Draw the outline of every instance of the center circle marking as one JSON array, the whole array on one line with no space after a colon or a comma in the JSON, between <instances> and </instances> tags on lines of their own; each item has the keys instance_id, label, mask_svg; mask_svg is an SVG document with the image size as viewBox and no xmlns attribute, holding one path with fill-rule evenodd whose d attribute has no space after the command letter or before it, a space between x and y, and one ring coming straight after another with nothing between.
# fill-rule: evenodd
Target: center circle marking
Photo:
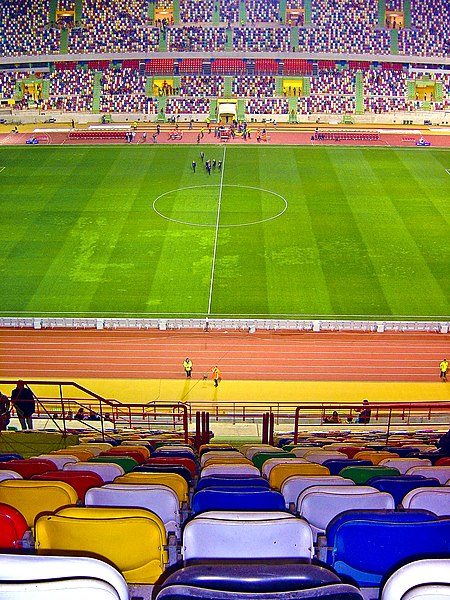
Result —
<instances>
[{"instance_id":1,"label":"center circle marking","mask_svg":"<svg viewBox=\"0 0 450 600\"><path fill-rule=\"evenodd\" d=\"M177 188L163 193L158 196L153 200L152 207L156 214L165 219L172 222L187 225L201 227L216 227L216 223L200 223L173 218L165 214L160 210L156 206L159 201L172 194L178 193L187 190L202 188L220 188L219 184L206 184L202 185L196 185ZM236 227L242 227L259 224L273 220L282 216L288 207L288 202L283 196L273 191L258 187L235 184L223 184L221 188L239 188L260 191L280 199L283 204L282 209L275 214L269 217L255 221L243 223L227 224L218 225L219 228Z\"/></svg>"}]
</instances>

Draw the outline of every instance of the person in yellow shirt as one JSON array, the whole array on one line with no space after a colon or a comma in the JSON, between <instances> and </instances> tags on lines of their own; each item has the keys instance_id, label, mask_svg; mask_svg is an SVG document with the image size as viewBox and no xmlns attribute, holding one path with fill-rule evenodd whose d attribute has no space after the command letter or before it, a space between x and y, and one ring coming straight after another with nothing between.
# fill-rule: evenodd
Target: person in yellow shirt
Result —
<instances>
[{"instance_id":1,"label":"person in yellow shirt","mask_svg":"<svg viewBox=\"0 0 450 600\"><path fill-rule=\"evenodd\" d=\"M449 363L448 363L447 359L444 358L441 362L440 365L440 378L442 378L443 382L447 382L447 375Z\"/></svg>"},{"instance_id":2,"label":"person in yellow shirt","mask_svg":"<svg viewBox=\"0 0 450 600\"><path fill-rule=\"evenodd\" d=\"M217 388L221 380L221 372L217 365L212 368L212 378L214 382L214 386Z\"/></svg>"},{"instance_id":3,"label":"person in yellow shirt","mask_svg":"<svg viewBox=\"0 0 450 600\"><path fill-rule=\"evenodd\" d=\"M186 358L183 363L183 366L186 373L186 377L189 378L191 378L192 371L193 365L192 361L188 358Z\"/></svg>"}]
</instances>

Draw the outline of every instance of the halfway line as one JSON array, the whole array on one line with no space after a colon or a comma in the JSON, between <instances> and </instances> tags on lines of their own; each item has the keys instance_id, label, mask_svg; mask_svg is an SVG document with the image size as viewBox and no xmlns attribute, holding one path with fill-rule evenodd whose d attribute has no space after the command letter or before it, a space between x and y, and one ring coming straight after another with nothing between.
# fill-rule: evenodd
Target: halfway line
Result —
<instances>
[{"instance_id":1,"label":"halfway line","mask_svg":"<svg viewBox=\"0 0 450 600\"><path fill-rule=\"evenodd\" d=\"M216 258L219 227L221 204L222 193L223 187L223 181L225 166L226 146L224 146L221 175L219 194L218 203L218 207L216 219L215 232L214 248L213 253L212 268L210 282L209 298L208 303L207 316L210 316L211 312L212 297L214 276Z\"/></svg>"}]
</instances>

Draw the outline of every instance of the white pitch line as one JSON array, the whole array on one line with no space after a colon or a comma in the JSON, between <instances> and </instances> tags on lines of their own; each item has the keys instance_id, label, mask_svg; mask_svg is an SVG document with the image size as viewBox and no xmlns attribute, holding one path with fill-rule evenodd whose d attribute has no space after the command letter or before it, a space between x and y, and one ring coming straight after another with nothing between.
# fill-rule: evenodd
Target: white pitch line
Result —
<instances>
[{"instance_id":1,"label":"white pitch line","mask_svg":"<svg viewBox=\"0 0 450 600\"><path fill-rule=\"evenodd\" d=\"M217 248L218 237L220 216L222 195L223 187L223 181L225 166L226 146L224 146L221 174L217 212L215 228L215 235L213 255L210 283L209 296L208 302L207 317L211 316L212 295L213 291L213 285L215 268Z\"/></svg>"},{"instance_id":2,"label":"white pitch line","mask_svg":"<svg viewBox=\"0 0 450 600\"><path fill-rule=\"evenodd\" d=\"M446 172L449 176L450 174L450 169L445 169Z\"/></svg>"},{"instance_id":3,"label":"white pitch line","mask_svg":"<svg viewBox=\"0 0 450 600\"><path fill-rule=\"evenodd\" d=\"M7 167L4 166L2 167L0 167L0 172L1 172Z\"/></svg>"}]
</instances>

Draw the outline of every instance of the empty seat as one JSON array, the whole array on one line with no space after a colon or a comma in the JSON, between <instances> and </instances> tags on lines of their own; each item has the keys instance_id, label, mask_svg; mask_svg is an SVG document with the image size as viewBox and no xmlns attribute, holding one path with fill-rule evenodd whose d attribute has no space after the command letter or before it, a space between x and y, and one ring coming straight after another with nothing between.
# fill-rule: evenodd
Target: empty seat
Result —
<instances>
[{"instance_id":1,"label":"empty seat","mask_svg":"<svg viewBox=\"0 0 450 600\"><path fill-rule=\"evenodd\" d=\"M387 458L380 461L379 465L397 468L401 474L405 474L410 468L418 466L431 466L431 462L427 459L422 459L410 457L406 458L407 457L403 458Z\"/></svg>"},{"instance_id":2,"label":"empty seat","mask_svg":"<svg viewBox=\"0 0 450 600\"><path fill-rule=\"evenodd\" d=\"M44 556L9 554L1 554L0 559L0 581L4 587L0 589L0 598L7 600L47 600L76 600L80 598L87 600L129 600L128 587L121 574L109 564L95 558L71 556Z\"/></svg>"},{"instance_id":3,"label":"empty seat","mask_svg":"<svg viewBox=\"0 0 450 600\"><path fill-rule=\"evenodd\" d=\"M386 582L381 591L381 600L411 600L415 599L428 600L435 598L435 600L441 600L450 598L450 558L429 558L410 562L402 566L393 573Z\"/></svg>"},{"instance_id":4,"label":"empty seat","mask_svg":"<svg viewBox=\"0 0 450 600\"><path fill-rule=\"evenodd\" d=\"M377 490L369 486L331 486L323 485L308 488L299 495L296 506L297 514L308 521L315 536L324 533L329 523L339 514L345 511L366 509L381 510L392 510L396 507L391 495Z\"/></svg>"},{"instance_id":5,"label":"empty seat","mask_svg":"<svg viewBox=\"0 0 450 600\"><path fill-rule=\"evenodd\" d=\"M106 456L96 456L89 459L88 460L89 463L98 463L113 464L117 465L121 467L125 473L132 471L135 467L140 466L138 462L129 456L119 456L110 455Z\"/></svg>"},{"instance_id":6,"label":"empty seat","mask_svg":"<svg viewBox=\"0 0 450 600\"><path fill-rule=\"evenodd\" d=\"M373 465L377 465L383 460L398 457L396 458L400 457L394 453L386 451L362 450L355 454L352 458L363 460L370 460Z\"/></svg>"},{"instance_id":7,"label":"empty seat","mask_svg":"<svg viewBox=\"0 0 450 600\"><path fill-rule=\"evenodd\" d=\"M0 504L0 547L2 550L9 549L18 549L21 547L22 541L28 529L27 523L23 515L15 508L7 504Z\"/></svg>"},{"instance_id":8,"label":"empty seat","mask_svg":"<svg viewBox=\"0 0 450 600\"><path fill-rule=\"evenodd\" d=\"M36 475L32 477L33 480L48 481L64 481L73 487L77 493L79 500L84 503L86 493L90 488L102 485L104 480L96 473L89 471L51 471L40 475Z\"/></svg>"},{"instance_id":9,"label":"empty seat","mask_svg":"<svg viewBox=\"0 0 450 600\"><path fill-rule=\"evenodd\" d=\"M96 456L105 457L129 457L135 460L139 464L144 462L148 456L144 456L143 451L134 449L131 447L128 448L121 446L113 448L107 451L103 451Z\"/></svg>"},{"instance_id":10,"label":"empty seat","mask_svg":"<svg viewBox=\"0 0 450 600\"><path fill-rule=\"evenodd\" d=\"M439 516L450 516L450 487L446 486L438 487L418 487L407 492L402 500L402 504L405 509L419 509L428 510Z\"/></svg>"},{"instance_id":11,"label":"empty seat","mask_svg":"<svg viewBox=\"0 0 450 600\"><path fill-rule=\"evenodd\" d=\"M238 519L225 519L222 514L217 519L208 512L203 518L194 518L185 525L183 533L182 555L185 560L193 558L213 558L217 559L234 558L312 558L313 552L312 531L307 523L293 516L277 519L275 512L272 519L262 512L259 518L253 513L246 518L246 511L241 511Z\"/></svg>"},{"instance_id":12,"label":"empty seat","mask_svg":"<svg viewBox=\"0 0 450 600\"><path fill-rule=\"evenodd\" d=\"M264 599L293 600L319 598L326 598L330 600L361 600L362 597L357 589L352 586L343 584L335 574L321 566L301 563L290 564L273 559L269 562L261 561L257 563L250 561L241 562L233 560L224 564L216 561L209 561L202 564L187 565L169 574L159 585L155 600L181 600L187 598L197 600L235 600Z\"/></svg>"},{"instance_id":13,"label":"empty seat","mask_svg":"<svg viewBox=\"0 0 450 600\"><path fill-rule=\"evenodd\" d=\"M322 464L328 468L331 475L339 475L342 469L348 466L368 466L372 465L371 461L350 459L346 458L347 459L329 459L325 460Z\"/></svg>"},{"instance_id":14,"label":"empty seat","mask_svg":"<svg viewBox=\"0 0 450 600\"><path fill-rule=\"evenodd\" d=\"M236 450L222 450L218 451L210 450L205 452L201 455L200 462L200 466L203 467L207 461L213 458L219 458L223 459L230 458L245 458L243 454Z\"/></svg>"},{"instance_id":15,"label":"empty seat","mask_svg":"<svg viewBox=\"0 0 450 600\"><path fill-rule=\"evenodd\" d=\"M196 492L206 488L215 487L259 487L264 489L268 489L269 485L268 481L260 476L252 477L235 475L237 476L222 476L215 475L211 476L202 477L198 482L196 486Z\"/></svg>"},{"instance_id":16,"label":"empty seat","mask_svg":"<svg viewBox=\"0 0 450 600\"><path fill-rule=\"evenodd\" d=\"M88 460L94 456L94 453L88 450L81 450L76 447L68 447L68 448L55 451L49 454L76 456L75 457L84 462Z\"/></svg>"},{"instance_id":17,"label":"empty seat","mask_svg":"<svg viewBox=\"0 0 450 600\"><path fill-rule=\"evenodd\" d=\"M407 493L415 488L422 487L435 487L441 485L437 479L427 479L421 476L415 476L401 475L394 477L376 477L372 478L368 481L368 485L372 486L381 491L389 493L393 496L395 504L398 505L402 504L402 500Z\"/></svg>"},{"instance_id":18,"label":"empty seat","mask_svg":"<svg viewBox=\"0 0 450 600\"><path fill-rule=\"evenodd\" d=\"M5 469L15 471L21 475L25 479L29 478L33 475L42 473L48 471L57 469L56 465L49 460L39 459L34 459L12 460L5 463L0 463L0 470Z\"/></svg>"},{"instance_id":19,"label":"empty seat","mask_svg":"<svg viewBox=\"0 0 450 600\"><path fill-rule=\"evenodd\" d=\"M284 500L282 495L278 492L261 488L252 488L251 490L243 488L229 488L215 489L209 488L201 490L195 493L192 500L192 513L195 514L211 510L241 510L284 511Z\"/></svg>"},{"instance_id":20,"label":"empty seat","mask_svg":"<svg viewBox=\"0 0 450 600\"><path fill-rule=\"evenodd\" d=\"M377 476L382 476L387 477L400 475L399 471L395 468L377 465L372 466L352 466L346 467L340 471L340 476L351 479L358 485L365 485L370 478Z\"/></svg>"},{"instance_id":21,"label":"empty seat","mask_svg":"<svg viewBox=\"0 0 450 600\"><path fill-rule=\"evenodd\" d=\"M252 460L253 463L260 471L267 460L275 458L280 459L284 459L285 461L290 460L294 460L298 457L290 453L286 452L279 452L278 448L276 452L270 451L272 452L259 452L253 455Z\"/></svg>"},{"instance_id":22,"label":"empty seat","mask_svg":"<svg viewBox=\"0 0 450 600\"><path fill-rule=\"evenodd\" d=\"M153 473L158 473L162 475L166 473L172 473L177 474L184 478L190 487L192 483L192 474L190 470L186 467L181 465L165 465L145 464L136 466L131 472L141 473L139 472L146 473L144 472Z\"/></svg>"},{"instance_id":23,"label":"empty seat","mask_svg":"<svg viewBox=\"0 0 450 600\"><path fill-rule=\"evenodd\" d=\"M351 577L360 587L374 587L379 586L385 574L399 564L415 557L450 552L450 519L440 519L432 514L424 515L422 511L396 512L375 515L366 510L366 514L345 513L335 518L330 524L326 532L327 543L331 550L328 556L329 563L339 575Z\"/></svg>"},{"instance_id":24,"label":"empty seat","mask_svg":"<svg viewBox=\"0 0 450 600\"><path fill-rule=\"evenodd\" d=\"M354 481L338 476L327 475L323 476L303 476L299 475L297 476L290 477L282 483L281 492L284 498L286 505L294 510L296 506L298 497L304 490L314 486L328 485L349 486L354 486Z\"/></svg>"},{"instance_id":25,"label":"empty seat","mask_svg":"<svg viewBox=\"0 0 450 600\"><path fill-rule=\"evenodd\" d=\"M180 506L188 502L188 497L189 489L186 480L176 473L168 473L164 474L158 473L154 473L132 472L133 473L128 473L116 479L114 483L122 484L141 485L139 484L150 485L163 485L172 489L176 494L179 500Z\"/></svg>"},{"instance_id":26,"label":"empty seat","mask_svg":"<svg viewBox=\"0 0 450 600\"><path fill-rule=\"evenodd\" d=\"M304 455L304 458L310 462L314 463L323 464L325 461L335 459L343 459L348 457L345 454L337 451L329 451L321 450L315 449L317 450L311 451Z\"/></svg>"},{"instance_id":27,"label":"empty seat","mask_svg":"<svg viewBox=\"0 0 450 600\"><path fill-rule=\"evenodd\" d=\"M134 507L143 508L154 512L162 521L165 527L167 533L174 532L177 538L180 538L181 522L180 506L178 498L176 494L171 488L161 485L147 485L117 484L106 484L101 487L91 488L87 493L85 499L86 506L101 506Z\"/></svg>"},{"instance_id":28,"label":"empty seat","mask_svg":"<svg viewBox=\"0 0 450 600\"><path fill-rule=\"evenodd\" d=\"M218 464L209 466L203 468L200 476L203 477L211 475L229 475L240 474L254 476L260 476L260 471L254 465L250 464L228 464L216 465Z\"/></svg>"},{"instance_id":29,"label":"empty seat","mask_svg":"<svg viewBox=\"0 0 450 600\"><path fill-rule=\"evenodd\" d=\"M115 478L124 475L124 469L118 464L107 462L108 463L88 462L80 461L77 463L70 463L65 465L63 470L72 471L88 471L96 473L100 476L105 483L113 482Z\"/></svg>"},{"instance_id":30,"label":"empty seat","mask_svg":"<svg viewBox=\"0 0 450 600\"><path fill-rule=\"evenodd\" d=\"M4 469L6 470L0 470L0 482L5 480L12 479L23 479L21 475L17 472L16 471L8 470Z\"/></svg>"},{"instance_id":31,"label":"empty seat","mask_svg":"<svg viewBox=\"0 0 450 600\"><path fill-rule=\"evenodd\" d=\"M325 467L316 463L294 464L287 463L277 465L271 470L269 478L269 483L272 488L276 490L280 490L284 481L290 477L297 475L304 475L308 476L315 475L329 475L329 470Z\"/></svg>"},{"instance_id":32,"label":"empty seat","mask_svg":"<svg viewBox=\"0 0 450 600\"><path fill-rule=\"evenodd\" d=\"M52 515L48 515L38 518L35 524L35 536L38 553L51 552L72 552L86 553L100 557L112 563L122 574L127 582L133 584L153 584L164 570L168 560L166 548L167 540L164 525L157 515L146 510L135 508L72 507L63 509Z\"/></svg>"},{"instance_id":33,"label":"empty seat","mask_svg":"<svg viewBox=\"0 0 450 600\"><path fill-rule=\"evenodd\" d=\"M413 467L407 470L407 475L422 475L428 478L435 478L439 480L441 484L445 484L450 478L450 466L427 466L423 467Z\"/></svg>"},{"instance_id":34,"label":"empty seat","mask_svg":"<svg viewBox=\"0 0 450 600\"><path fill-rule=\"evenodd\" d=\"M299 458L294 455L293 456L278 458L270 458L264 461L261 468L261 472L263 476L267 479L269 479L270 473L272 469L278 464L283 464L287 463L292 464L304 464L308 462L305 458ZM261 455L255 455L258 457Z\"/></svg>"},{"instance_id":35,"label":"empty seat","mask_svg":"<svg viewBox=\"0 0 450 600\"><path fill-rule=\"evenodd\" d=\"M163 466L167 465L182 466L187 468L191 472L192 479L196 477L197 471L197 464L193 459L187 458L172 457L164 457L150 458L146 459L144 464L147 465Z\"/></svg>"},{"instance_id":36,"label":"empty seat","mask_svg":"<svg viewBox=\"0 0 450 600\"><path fill-rule=\"evenodd\" d=\"M66 455L49 454L47 455L41 455L38 457L34 457L36 458L48 460L55 464L57 469L63 469L65 464L79 462L79 460L76 456Z\"/></svg>"},{"instance_id":37,"label":"empty seat","mask_svg":"<svg viewBox=\"0 0 450 600\"><path fill-rule=\"evenodd\" d=\"M74 488L65 482L57 481L17 480L7 480L0 483L0 502L11 505L20 511L27 523L28 527L33 527L35 519L40 513L54 511L63 506L70 505L75 505L78 499L78 495Z\"/></svg>"}]
</instances>

